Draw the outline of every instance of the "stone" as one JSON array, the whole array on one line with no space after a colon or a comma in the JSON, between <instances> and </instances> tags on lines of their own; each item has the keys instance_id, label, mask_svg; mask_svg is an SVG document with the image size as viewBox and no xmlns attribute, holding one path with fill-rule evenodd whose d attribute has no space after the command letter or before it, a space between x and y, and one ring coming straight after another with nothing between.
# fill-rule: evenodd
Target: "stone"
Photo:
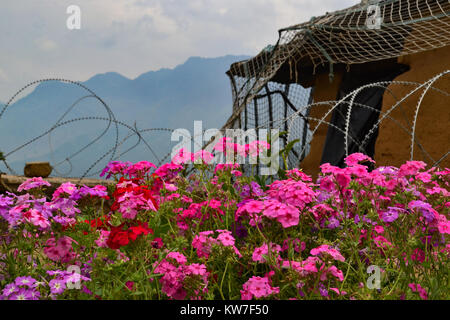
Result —
<instances>
[{"instance_id":1,"label":"stone","mask_svg":"<svg viewBox=\"0 0 450 320\"><path fill-rule=\"evenodd\" d=\"M51 167L49 162L31 162L26 164L24 168L24 175L29 178L34 177L40 177L44 178L48 177L51 173L52 171L52 167Z\"/></svg>"}]
</instances>

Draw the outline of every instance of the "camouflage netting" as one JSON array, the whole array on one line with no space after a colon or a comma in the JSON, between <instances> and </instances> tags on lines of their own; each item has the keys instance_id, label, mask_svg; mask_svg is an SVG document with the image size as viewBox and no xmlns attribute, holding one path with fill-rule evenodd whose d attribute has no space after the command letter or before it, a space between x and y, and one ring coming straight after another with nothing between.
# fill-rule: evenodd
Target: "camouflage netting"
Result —
<instances>
[{"instance_id":1,"label":"camouflage netting","mask_svg":"<svg viewBox=\"0 0 450 320\"><path fill-rule=\"evenodd\" d=\"M304 158L308 151L308 146L312 133L308 125L308 113L313 102L310 97L314 83L314 76L320 72L327 72L332 80L336 68L390 59L443 47L450 45L450 2L441 0L387 0L383 1L363 1L359 4L347 9L312 18L310 21L279 30L279 40L275 46L268 46L252 59L233 64L227 74L231 80L233 95L233 114L221 129L234 128L275 128L282 130L290 129L290 136L282 142L281 149L290 140L301 139L289 156L289 165L296 165ZM386 88L390 83L382 83ZM329 108L333 109L332 101ZM297 117L291 117L294 112ZM437 78L448 74L444 73Z\"/></svg>"}]
</instances>

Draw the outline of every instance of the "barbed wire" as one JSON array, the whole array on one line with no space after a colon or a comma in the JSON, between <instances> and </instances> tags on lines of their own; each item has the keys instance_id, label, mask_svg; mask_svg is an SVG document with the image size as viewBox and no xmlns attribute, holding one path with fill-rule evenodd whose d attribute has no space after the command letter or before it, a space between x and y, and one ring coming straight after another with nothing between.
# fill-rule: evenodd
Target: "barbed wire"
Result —
<instances>
[{"instance_id":1,"label":"barbed wire","mask_svg":"<svg viewBox=\"0 0 450 320\"><path fill-rule=\"evenodd\" d=\"M450 70L447 70L422 83L407 81L383 81L364 85L351 92L338 101L329 101L313 102L300 108L292 104L288 97L282 92L274 92L281 95L286 104L291 104L291 109L296 110L289 115L278 119L262 122L252 128L256 130L271 128L288 128L287 143L295 138L290 136L292 124L299 118L303 120L310 133L302 143L302 147L292 159L306 154L309 145L322 124L336 129L339 133L344 135L345 152L348 156L350 141L357 146L359 152L363 152L371 136L376 132L383 120L388 119L393 122L403 131L411 136L410 153L411 160L414 158L414 145L420 149L426 159L435 166L439 166L442 161L447 158L450 152L446 150L444 154L437 160L430 154L416 136L416 131L419 111L428 92L432 91L448 98L450 93L434 86L435 82L449 74ZM108 162L118 160L142 144L155 157L160 167L171 155L173 150L163 155L158 154L144 136L146 134L173 133L176 129L162 127L139 129L136 122L131 125L117 119L110 107L94 92L81 83L65 79L41 79L30 83L23 87L14 94L0 111L0 120L6 111L11 109L12 104L21 93L31 86L45 82L54 81L78 86L89 93L75 100L63 114L47 129L4 154L3 162L10 173L18 175L8 163L7 158L48 135L52 167L59 176L67 176L74 170L72 159L86 151L102 138L113 128L114 132L114 141L111 147L92 162L83 172L79 179L80 183L84 178L97 176L102 170L94 170L102 161L109 157ZM97 135L89 141L59 161L54 161L54 150L51 135L57 129L81 121L98 121L106 123L105 128ZM352 108L364 108L380 114L379 118L360 142L351 131L350 118ZM395 99L395 103L385 111L379 110L368 105L354 102L356 95L365 89L375 87L382 88ZM390 114L407 99L419 91L421 94L414 111L414 118L412 123L407 122L407 127ZM81 102L92 98L101 103L107 116L83 116L70 119L65 119ZM344 128L340 128L325 119L340 105L348 105ZM393 85L413 86L411 90L402 97L396 97L388 87ZM195 144L194 148L206 149L210 143L199 144L197 137L204 134L206 129L197 135L185 135L182 130L178 132ZM319 118L310 116L304 111L328 105L329 109ZM118 148L124 145L135 136L137 141L122 152L118 152ZM128 130L128 134L119 140L119 127ZM66 162L70 168L64 173L60 172L58 168ZM235 125L223 127L219 132L224 134L227 129L235 128ZM296 165L293 160L289 159L290 165ZM311 126L311 122L317 123L313 129ZM266 95L275 93L266 91ZM264 98L264 94L260 96Z\"/></svg>"},{"instance_id":2,"label":"barbed wire","mask_svg":"<svg viewBox=\"0 0 450 320\"><path fill-rule=\"evenodd\" d=\"M91 164L87 168L80 177L79 182L81 182L84 178L98 175L102 170L91 172L101 161L110 156L108 161L118 160L122 156L126 154L142 144L151 152L160 166L170 156L170 152L160 158L147 140L141 135L151 132L165 132L172 133L176 129L166 128L152 128L138 129L136 122L131 126L122 121L118 120L107 103L92 90L83 84L71 80L59 78L48 78L34 81L29 83L18 90L7 102L0 110L0 121L4 114L14 106L14 101L28 88L46 82L57 82L77 86L90 93L81 97L71 104L67 110L57 119L55 123L41 133L37 135L9 151L4 153L4 157L1 159L10 173L14 175L19 175L9 164L7 158L19 151L35 143L44 137L48 135L49 143L50 155L52 162L52 169L54 169L56 174L67 176L72 172L74 167L71 160L91 147L108 133L113 125L115 129L115 137L113 146L101 155ZM87 143L80 148L72 152L61 161L54 161L54 150L51 138L51 134L58 128L75 123L80 121L98 121L107 122L105 129ZM68 114L82 102L87 99L94 99L100 102L107 114L107 117L95 116L86 116L69 119L65 119ZM137 136L137 142L122 153L117 154L118 147L122 146L129 138ZM119 127L127 129L130 133L121 141L119 141ZM69 170L63 174L57 169L64 163L69 163ZM190 138L200 149L201 147L196 141L196 136L184 136Z\"/></svg>"}]
</instances>

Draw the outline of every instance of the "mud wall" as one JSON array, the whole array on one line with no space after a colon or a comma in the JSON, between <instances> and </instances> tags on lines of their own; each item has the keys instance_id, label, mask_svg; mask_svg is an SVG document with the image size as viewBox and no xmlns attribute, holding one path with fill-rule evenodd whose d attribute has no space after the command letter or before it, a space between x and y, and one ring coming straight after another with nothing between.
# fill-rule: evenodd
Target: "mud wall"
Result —
<instances>
[{"instance_id":1,"label":"mud wall","mask_svg":"<svg viewBox=\"0 0 450 320\"><path fill-rule=\"evenodd\" d=\"M306 173L316 177L319 171L319 167L327 133L328 125L323 123L321 125L318 121L310 120L311 131L312 130L317 127L317 130L312 140L309 154L305 157L300 166ZM313 103L329 101L335 101L337 96L343 73L335 73L333 81L330 84L329 75L324 73L319 75L315 78L313 97ZM315 105L311 108L309 116L313 118L320 119L325 115L332 105L330 104L325 104L323 105ZM325 119L325 121L329 122L331 118L331 112Z\"/></svg>"},{"instance_id":2,"label":"mud wall","mask_svg":"<svg viewBox=\"0 0 450 320\"><path fill-rule=\"evenodd\" d=\"M430 89L424 97L420 107L415 131L416 141L414 148L414 160L421 160L431 165L437 161L450 150L450 136L448 128L450 123L450 96L440 93L436 90ZM375 159L378 165L391 165L398 166L410 159L412 125L417 105L424 90L419 90L399 104L381 123L375 150ZM399 57L398 62L409 66L410 70L396 78L395 81L424 82L445 70L450 70L450 46L421 53ZM310 152L300 166L306 173L316 177L318 173L328 126L321 123L312 141ZM315 102L336 100L338 89L342 79L342 72L336 74L331 84L327 73L316 76L313 98ZM416 87L408 85L391 84L384 94L382 112L386 112L402 98ZM450 74L433 83L434 87L446 92L450 95ZM321 118L328 110L330 105L313 106L310 112L310 117ZM440 163L441 168L450 167L450 156ZM316 127L318 123L313 121L311 123L312 128ZM330 121L330 114L325 121Z\"/></svg>"},{"instance_id":3,"label":"mud wall","mask_svg":"<svg viewBox=\"0 0 450 320\"><path fill-rule=\"evenodd\" d=\"M415 132L416 140L414 147L413 160L422 160L431 166L450 150L450 73L434 83L433 87L446 92L449 96L432 89L428 90L419 109ZM382 121L375 151L375 159L378 165L391 165L398 166L410 159L412 126L417 105L424 90L420 89L408 98L392 111L390 115L395 121L388 119ZM399 58L399 63L410 65L410 70L397 77L395 81L425 82L445 70L450 70L450 46ZM403 97L416 87L391 83L384 95L382 112L386 112L395 105L399 98ZM440 163L441 168L450 167L450 155Z\"/></svg>"}]
</instances>

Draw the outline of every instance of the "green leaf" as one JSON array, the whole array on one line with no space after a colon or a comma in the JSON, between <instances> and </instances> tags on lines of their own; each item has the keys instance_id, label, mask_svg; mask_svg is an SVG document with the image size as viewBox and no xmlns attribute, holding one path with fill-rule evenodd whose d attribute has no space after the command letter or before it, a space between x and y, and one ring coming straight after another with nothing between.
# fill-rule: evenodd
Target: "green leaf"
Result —
<instances>
[{"instance_id":1,"label":"green leaf","mask_svg":"<svg viewBox=\"0 0 450 320\"><path fill-rule=\"evenodd\" d=\"M289 154L289 153L295 144L296 143L300 142L300 139L297 139L290 141L283 150L283 153L287 154L285 155Z\"/></svg>"}]
</instances>

